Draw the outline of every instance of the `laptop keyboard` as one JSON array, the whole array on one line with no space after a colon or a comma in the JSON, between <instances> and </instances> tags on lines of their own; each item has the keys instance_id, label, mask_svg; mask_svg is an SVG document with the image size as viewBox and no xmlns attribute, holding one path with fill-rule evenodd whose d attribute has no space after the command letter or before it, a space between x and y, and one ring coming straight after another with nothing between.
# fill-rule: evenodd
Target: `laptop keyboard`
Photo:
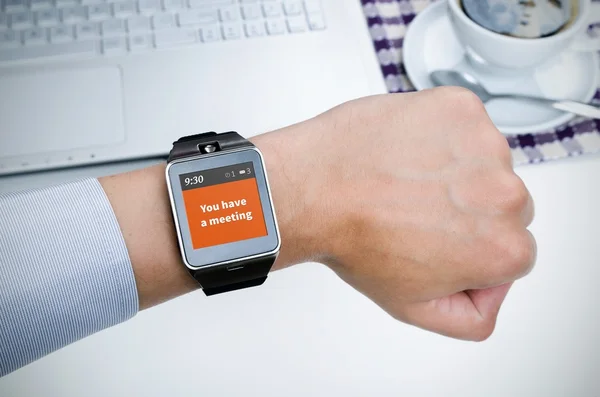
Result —
<instances>
[{"instance_id":1,"label":"laptop keyboard","mask_svg":"<svg viewBox=\"0 0 600 397\"><path fill-rule=\"evenodd\" d=\"M222 41L263 38L270 36L307 33L326 29L321 0L114 0L0 0L0 63L24 60L63 57L120 55L180 46L198 45Z\"/></svg>"}]
</instances>

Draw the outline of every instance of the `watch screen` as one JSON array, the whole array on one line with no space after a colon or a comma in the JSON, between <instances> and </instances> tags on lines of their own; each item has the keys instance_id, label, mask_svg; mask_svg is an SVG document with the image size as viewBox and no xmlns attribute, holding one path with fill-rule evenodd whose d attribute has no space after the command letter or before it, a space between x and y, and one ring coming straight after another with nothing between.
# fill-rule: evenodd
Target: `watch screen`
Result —
<instances>
[{"instance_id":1,"label":"watch screen","mask_svg":"<svg viewBox=\"0 0 600 397\"><path fill-rule=\"evenodd\" d=\"M183 197L193 249L198 249L266 236L267 232L254 166L251 161L239 164L179 175Z\"/></svg>"}]
</instances>

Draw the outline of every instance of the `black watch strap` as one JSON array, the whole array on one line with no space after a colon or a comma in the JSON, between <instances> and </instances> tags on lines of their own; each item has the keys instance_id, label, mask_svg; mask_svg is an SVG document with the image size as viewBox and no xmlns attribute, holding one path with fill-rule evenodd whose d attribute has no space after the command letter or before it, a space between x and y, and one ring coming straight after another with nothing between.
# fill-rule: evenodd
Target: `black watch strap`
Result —
<instances>
[{"instance_id":1,"label":"black watch strap","mask_svg":"<svg viewBox=\"0 0 600 397\"><path fill-rule=\"evenodd\" d=\"M269 272L276 258L276 254L271 256L254 259L246 260L229 265L216 267L194 271L190 270L190 272L203 288L204 293L208 296L231 291L262 285L266 280Z\"/></svg>"},{"instance_id":2,"label":"black watch strap","mask_svg":"<svg viewBox=\"0 0 600 397\"><path fill-rule=\"evenodd\" d=\"M198 281L207 296L260 285L264 283L271 268L276 258L276 254L265 257L245 260L227 265L211 267L206 269L189 270L194 279ZM254 145L236 132L219 133L211 132L184 137L175 142L169 155L168 162L178 159L243 147L253 147Z\"/></svg>"},{"instance_id":3,"label":"black watch strap","mask_svg":"<svg viewBox=\"0 0 600 397\"><path fill-rule=\"evenodd\" d=\"M236 132L231 131L223 133L209 132L180 138L178 141L174 142L167 161L170 162L177 159L220 151L228 150L241 147L253 147L254 145Z\"/></svg>"}]
</instances>

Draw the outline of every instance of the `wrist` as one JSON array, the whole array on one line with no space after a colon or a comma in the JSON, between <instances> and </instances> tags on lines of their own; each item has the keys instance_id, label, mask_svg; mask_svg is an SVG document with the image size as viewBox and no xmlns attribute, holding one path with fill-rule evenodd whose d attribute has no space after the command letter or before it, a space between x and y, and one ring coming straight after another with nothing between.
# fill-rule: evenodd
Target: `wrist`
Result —
<instances>
[{"instance_id":1,"label":"wrist","mask_svg":"<svg viewBox=\"0 0 600 397\"><path fill-rule=\"evenodd\" d=\"M136 281L141 310L147 308L198 288L198 284L190 275L182 262L169 202L165 177L165 164L149 168L99 179L112 206L127 246ZM263 152L282 241L281 251L273 269L280 269L299 263L309 261L324 262L327 257L328 227L329 223L321 210L318 181L311 174L315 168L313 163L309 163L306 157L311 141L303 124L256 137L251 140Z\"/></svg>"},{"instance_id":2,"label":"wrist","mask_svg":"<svg viewBox=\"0 0 600 397\"><path fill-rule=\"evenodd\" d=\"M314 170L319 168L314 166L314 159L309 163L307 153L311 153L311 146L313 142L309 135L310 129L305 128L308 122L299 124L252 138L251 140L263 154L282 241L281 249L278 259L275 264L274 270L281 269L296 264L310 261L325 262L328 255L326 247L328 220L321 208L321 193L317 185L317 175L313 176Z\"/></svg>"},{"instance_id":3,"label":"wrist","mask_svg":"<svg viewBox=\"0 0 600 397\"><path fill-rule=\"evenodd\" d=\"M100 178L100 182L112 206L128 250L137 285L140 309L151 307L198 288L198 284L190 276L182 263L169 202L165 178L165 164L155 166L123 174Z\"/></svg>"}]
</instances>

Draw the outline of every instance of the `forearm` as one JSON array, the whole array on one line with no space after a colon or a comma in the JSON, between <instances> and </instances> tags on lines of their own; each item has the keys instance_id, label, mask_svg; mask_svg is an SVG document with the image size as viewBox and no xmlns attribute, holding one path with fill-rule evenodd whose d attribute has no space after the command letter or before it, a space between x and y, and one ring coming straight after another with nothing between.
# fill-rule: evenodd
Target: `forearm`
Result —
<instances>
[{"instance_id":1,"label":"forearm","mask_svg":"<svg viewBox=\"0 0 600 397\"><path fill-rule=\"evenodd\" d=\"M141 310L197 289L199 284L193 280L182 263L166 187L165 174L165 164L149 168L99 179L111 203L123 234L135 274ZM298 139L300 125L264 135L252 139L264 155L282 239L282 248L274 269L279 269L304 261L321 259L316 243L319 224L318 217L310 200L300 199L301 189L295 181L303 166L301 161L290 161L299 153L303 153L304 140ZM293 164L294 173L288 168Z\"/></svg>"},{"instance_id":2,"label":"forearm","mask_svg":"<svg viewBox=\"0 0 600 397\"><path fill-rule=\"evenodd\" d=\"M63 346L132 317L140 308L144 309L195 289L199 286L189 275L181 260L168 198L164 164L138 171L102 178L99 182L92 179L0 197L0 339L0 377ZM309 172L304 156L306 152L300 143L303 127L290 128L253 139L264 155L270 178L282 239L282 249L274 268L278 269L310 259L320 260L318 233L324 230L318 220L322 218L304 195L311 187L298 184L297 178Z\"/></svg>"}]
</instances>

